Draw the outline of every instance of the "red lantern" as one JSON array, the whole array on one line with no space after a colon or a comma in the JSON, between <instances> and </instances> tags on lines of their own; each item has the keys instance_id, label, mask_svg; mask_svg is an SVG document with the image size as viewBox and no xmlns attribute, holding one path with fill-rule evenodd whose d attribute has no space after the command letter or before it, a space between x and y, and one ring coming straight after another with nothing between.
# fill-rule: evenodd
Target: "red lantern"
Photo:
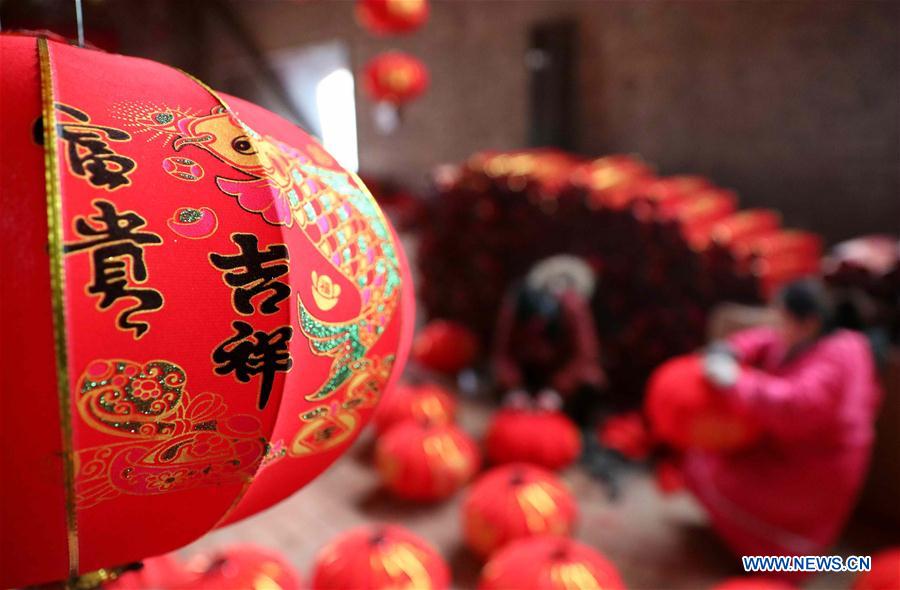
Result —
<instances>
[{"instance_id":1,"label":"red lantern","mask_svg":"<svg viewBox=\"0 0 900 590\"><path fill-rule=\"evenodd\" d=\"M719 391L707 381L703 374L702 359L699 355L686 355L669 360L654 371L648 382L645 409L654 434L659 439L680 449L697 448L716 451L727 451L747 446L756 440L760 433L758 426L732 402L726 392Z\"/></svg>"},{"instance_id":2,"label":"red lantern","mask_svg":"<svg viewBox=\"0 0 900 590\"><path fill-rule=\"evenodd\" d=\"M417 501L436 501L450 496L466 483L477 471L480 463L478 448L468 435L453 425L436 426L411 422L404 422L395 426L378 439L376 446L376 466L387 489L401 498Z\"/></svg>"},{"instance_id":3,"label":"red lantern","mask_svg":"<svg viewBox=\"0 0 900 590\"><path fill-rule=\"evenodd\" d=\"M384 399L380 402L373 419L373 423L379 435L388 431L391 427L408 420L437 425L452 424L456 410L456 400L449 392L439 385L432 383L425 383L419 385L399 384L386 393Z\"/></svg>"},{"instance_id":4,"label":"red lantern","mask_svg":"<svg viewBox=\"0 0 900 590\"><path fill-rule=\"evenodd\" d=\"M736 577L724 581L713 587L711 590L796 590L796 587L786 582L763 577Z\"/></svg>"},{"instance_id":5,"label":"red lantern","mask_svg":"<svg viewBox=\"0 0 900 590\"><path fill-rule=\"evenodd\" d=\"M450 571L444 560L429 543L401 526L387 526L361 527L345 532L320 551L316 558L311 583L312 590L342 590L351 588L357 590L386 590L398 588L408 588L440 590L448 588L450 584Z\"/></svg>"},{"instance_id":6,"label":"red lantern","mask_svg":"<svg viewBox=\"0 0 900 590\"><path fill-rule=\"evenodd\" d=\"M284 556L273 550L250 544L238 544L211 552L194 556L186 563L181 562L173 553L145 560L140 571L126 573L114 582L103 587L112 590L211 590L222 588L269 588L285 590L299 590L302 586L300 575Z\"/></svg>"},{"instance_id":7,"label":"red lantern","mask_svg":"<svg viewBox=\"0 0 900 590\"><path fill-rule=\"evenodd\" d=\"M641 413L637 412L630 412L608 418L598 427L597 436L600 443L604 446L614 450L626 457L633 460L642 460L648 457L654 446L654 442Z\"/></svg>"},{"instance_id":8,"label":"red lantern","mask_svg":"<svg viewBox=\"0 0 900 590\"><path fill-rule=\"evenodd\" d=\"M364 28L377 35L386 35L408 33L422 26L428 18L429 12L429 6L427 0L357 0L356 11L358 20Z\"/></svg>"},{"instance_id":9,"label":"red lantern","mask_svg":"<svg viewBox=\"0 0 900 590\"><path fill-rule=\"evenodd\" d=\"M468 491L463 506L464 535L467 545L477 554L486 557L513 540L538 535L566 536L573 530L577 516L577 505L570 492L556 476L541 468L519 463L493 468L475 481Z\"/></svg>"},{"instance_id":10,"label":"red lantern","mask_svg":"<svg viewBox=\"0 0 900 590\"><path fill-rule=\"evenodd\" d=\"M509 408L496 412L489 426L485 441L486 454L491 462L497 464L520 462L533 464L553 471L562 469L572 464L581 453L581 442L580 433L574 423L563 412L553 411Z\"/></svg>"},{"instance_id":11,"label":"red lantern","mask_svg":"<svg viewBox=\"0 0 900 590\"><path fill-rule=\"evenodd\" d=\"M386 102L399 106L420 96L428 88L429 78L425 65L417 59L404 53L396 51L390 51L377 55L366 64L364 72L365 89L373 100L380 102Z\"/></svg>"},{"instance_id":12,"label":"red lantern","mask_svg":"<svg viewBox=\"0 0 900 590\"><path fill-rule=\"evenodd\" d=\"M682 490L685 488L684 472L677 461L672 459L660 460L654 468L654 477L657 489L665 495L673 494Z\"/></svg>"},{"instance_id":13,"label":"red lantern","mask_svg":"<svg viewBox=\"0 0 900 590\"><path fill-rule=\"evenodd\" d=\"M16 543L0 553L0 586L22 586L69 578L104 567L118 566L180 547L213 528L269 506L310 481L344 451L369 417L381 392L403 367L413 293L399 241L363 185L299 128L250 103L218 93L175 68L23 35L3 35L0 94L10 97L0 127L4 148L0 185L3 195L19 195L5 213L7 236L2 255L2 403L0 418L2 471L18 482L0 490L0 530Z\"/></svg>"},{"instance_id":14,"label":"red lantern","mask_svg":"<svg viewBox=\"0 0 900 590\"><path fill-rule=\"evenodd\" d=\"M625 590L625 586L615 566L605 557L593 548L570 539L548 536L537 536L512 542L496 553L484 567L478 586L478 590L504 590L514 588L528 588L534 590L567 590L586 588L609 590Z\"/></svg>"},{"instance_id":15,"label":"red lantern","mask_svg":"<svg viewBox=\"0 0 900 590\"><path fill-rule=\"evenodd\" d=\"M852 590L895 590L900 588L900 548L892 548L881 551L872 556L872 562L870 571L861 573L852 586Z\"/></svg>"},{"instance_id":16,"label":"red lantern","mask_svg":"<svg viewBox=\"0 0 900 590\"><path fill-rule=\"evenodd\" d=\"M440 373L449 374L456 374L473 363L478 352L478 342L476 336L466 327L458 323L444 320L433 320L426 325L414 339L412 355L416 362L427 368Z\"/></svg>"},{"instance_id":17,"label":"red lantern","mask_svg":"<svg viewBox=\"0 0 900 590\"><path fill-rule=\"evenodd\" d=\"M163 590L179 588L187 588L196 579L197 574L187 569L184 563L173 553L149 558L143 561L139 570L127 572L111 582L102 585L104 590Z\"/></svg>"}]
</instances>

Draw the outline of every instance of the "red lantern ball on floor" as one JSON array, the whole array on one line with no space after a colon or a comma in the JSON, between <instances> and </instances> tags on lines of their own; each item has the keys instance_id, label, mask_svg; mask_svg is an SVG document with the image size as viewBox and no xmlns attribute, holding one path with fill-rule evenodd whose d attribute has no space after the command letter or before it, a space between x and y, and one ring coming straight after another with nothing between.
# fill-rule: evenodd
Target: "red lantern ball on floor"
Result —
<instances>
[{"instance_id":1,"label":"red lantern ball on floor","mask_svg":"<svg viewBox=\"0 0 900 590\"><path fill-rule=\"evenodd\" d=\"M311 584L312 590L390 590L398 588L408 588L442 590L450 586L450 573L447 564L432 546L424 540L403 527L386 525L359 527L343 533L319 552L315 560Z\"/></svg>"},{"instance_id":2,"label":"red lantern ball on floor","mask_svg":"<svg viewBox=\"0 0 900 590\"><path fill-rule=\"evenodd\" d=\"M570 492L556 476L542 468L520 463L492 468L472 484L467 493L462 510L465 541L469 548L481 556L486 557L513 540L538 535L566 536L573 530L577 516L577 504Z\"/></svg>"},{"instance_id":3,"label":"red lantern ball on floor","mask_svg":"<svg viewBox=\"0 0 900 590\"><path fill-rule=\"evenodd\" d=\"M377 440L375 454L376 466L387 489L400 498L417 501L434 501L443 499L451 495L464 485L477 471L480 463L478 448L469 436L455 426L449 425L438 426L405 421L395 426Z\"/></svg>"},{"instance_id":4,"label":"red lantern ball on floor","mask_svg":"<svg viewBox=\"0 0 900 590\"><path fill-rule=\"evenodd\" d=\"M627 458L634 460L642 460L648 457L654 446L654 442L642 414L638 412L631 412L610 417L600 424L597 430L597 439L604 447L615 450Z\"/></svg>"},{"instance_id":5,"label":"red lantern ball on floor","mask_svg":"<svg viewBox=\"0 0 900 590\"><path fill-rule=\"evenodd\" d=\"M188 570L194 572L195 578L185 586L172 586L173 590L177 588L189 588L193 590L213 590L225 588L269 588L283 590L300 590L303 586L300 574L284 555L272 549L249 544L238 544L193 557L185 565Z\"/></svg>"},{"instance_id":6,"label":"red lantern ball on floor","mask_svg":"<svg viewBox=\"0 0 900 590\"><path fill-rule=\"evenodd\" d=\"M475 334L470 330L461 324L445 320L433 320L426 325L414 339L412 355L415 361L424 367L434 371L446 374L455 374L472 365L477 355L479 346Z\"/></svg>"},{"instance_id":7,"label":"red lantern ball on floor","mask_svg":"<svg viewBox=\"0 0 900 590\"><path fill-rule=\"evenodd\" d=\"M581 453L581 440L580 433L574 423L563 412L540 410L509 408L496 412L488 428L485 443L486 454L491 463L498 464L519 462L533 464L553 471L562 469L572 464Z\"/></svg>"},{"instance_id":8,"label":"red lantern ball on floor","mask_svg":"<svg viewBox=\"0 0 900 590\"><path fill-rule=\"evenodd\" d=\"M484 567L478 585L478 590L505 590L515 588L528 588L534 590L568 590L586 588L609 590L625 590L625 586L615 566L597 550L571 539L549 536L538 536L514 541L498 551Z\"/></svg>"},{"instance_id":9,"label":"red lantern ball on floor","mask_svg":"<svg viewBox=\"0 0 900 590\"><path fill-rule=\"evenodd\" d=\"M140 564L140 569L124 573L113 581L102 585L103 590L163 590L188 588L198 575L190 569L173 553L163 555L143 560Z\"/></svg>"},{"instance_id":10,"label":"red lantern ball on floor","mask_svg":"<svg viewBox=\"0 0 900 590\"><path fill-rule=\"evenodd\" d=\"M401 383L389 390L379 404L373 419L374 426L379 435L388 431L391 427L408 420L436 425L452 424L456 410L456 401L452 394L439 385L432 383L426 383L413 385Z\"/></svg>"},{"instance_id":11,"label":"red lantern ball on floor","mask_svg":"<svg viewBox=\"0 0 900 590\"><path fill-rule=\"evenodd\" d=\"M714 451L725 451L741 448L755 441L760 434L759 427L733 403L726 392L719 391L707 381L703 374L702 359L699 355L686 355L669 360L654 371L648 382L645 409L654 434L659 439L680 449L696 448Z\"/></svg>"},{"instance_id":12,"label":"red lantern ball on floor","mask_svg":"<svg viewBox=\"0 0 900 590\"><path fill-rule=\"evenodd\" d=\"M715 586L710 590L796 590L796 586L780 580L762 577L737 577L723 581Z\"/></svg>"},{"instance_id":13,"label":"red lantern ball on floor","mask_svg":"<svg viewBox=\"0 0 900 590\"><path fill-rule=\"evenodd\" d=\"M306 484L343 452L367 421L384 387L403 369L412 287L400 243L365 187L297 126L245 101L218 93L176 68L24 35L2 34L0 94L5 97L0 136L7 147L0 176L0 193L20 196L4 211L6 244L0 258L6 272L0 284L0 380L0 467L17 485L0 485L0 531L15 543L0 553L0 587L17 587L60 580L162 554L192 541L216 526L264 509Z\"/></svg>"},{"instance_id":14,"label":"red lantern ball on floor","mask_svg":"<svg viewBox=\"0 0 900 590\"><path fill-rule=\"evenodd\" d=\"M861 573L854 582L851 590L892 590L900 588L900 548L892 548L873 554L870 571Z\"/></svg>"},{"instance_id":15,"label":"red lantern ball on floor","mask_svg":"<svg viewBox=\"0 0 900 590\"><path fill-rule=\"evenodd\" d=\"M358 0L356 7L357 18L360 24L369 31L377 35L384 35L408 33L422 26L428 18L429 12L429 5L427 0Z\"/></svg>"},{"instance_id":16,"label":"red lantern ball on floor","mask_svg":"<svg viewBox=\"0 0 900 590\"><path fill-rule=\"evenodd\" d=\"M429 82L428 72L424 64L416 58L398 51L389 51L376 56L367 63L364 70L364 87L371 98L375 101L401 105L418 97L427 89Z\"/></svg>"}]
</instances>

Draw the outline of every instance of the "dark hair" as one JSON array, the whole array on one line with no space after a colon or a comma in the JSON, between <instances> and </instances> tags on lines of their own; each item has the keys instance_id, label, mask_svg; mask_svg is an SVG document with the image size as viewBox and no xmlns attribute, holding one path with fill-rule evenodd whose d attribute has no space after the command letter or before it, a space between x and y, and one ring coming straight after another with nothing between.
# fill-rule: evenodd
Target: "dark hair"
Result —
<instances>
[{"instance_id":1,"label":"dark hair","mask_svg":"<svg viewBox=\"0 0 900 590\"><path fill-rule=\"evenodd\" d=\"M801 279L785 286L778 295L777 300L787 313L800 320L817 319L822 323L822 332L828 332L834 329L835 311L832 298L821 281L814 279Z\"/></svg>"}]
</instances>

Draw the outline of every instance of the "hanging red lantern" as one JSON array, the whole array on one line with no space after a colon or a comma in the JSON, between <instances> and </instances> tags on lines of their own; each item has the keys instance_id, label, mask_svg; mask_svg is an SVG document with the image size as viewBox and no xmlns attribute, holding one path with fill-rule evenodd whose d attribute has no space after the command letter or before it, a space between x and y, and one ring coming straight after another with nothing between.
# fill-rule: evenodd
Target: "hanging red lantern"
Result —
<instances>
[{"instance_id":1,"label":"hanging red lantern","mask_svg":"<svg viewBox=\"0 0 900 590\"><path fill-rule=\"evenodd\" d=\"M561 481L550 472L534 466L518 463L494 468L483 475L469 488L463 506L464 535L467 545L477 554L486 557L513 540L538 535L567 536L573 530L577 516L577 506L574 498Z\"/></svg>"},{"instance_id":2,"label":"hanging red lantern","mask_svg":"<svg viewBox=\"0 0 900 590\"><path fill-rule=\"evenodd\" d=\"M453 375L472 365L477 355L479 349L477 338L471 330L458 323L445 320L433 320L426 325L414 339L412 355L415 361L424 367L443 374Z\"/></svg>"},{"instance_id":3,"label":"hanging red lantern","mask_svg":"<svg viewBox=\"0 0 900 590\"><path fill-rule=\"evenodd\" d=\"M351 588L358 590L387 590L399 588L408 588L440 590L448 588L450 584L450 573L446 562L428 542L400 526L385 525L359 527L345 532L321 550L316 557L311 583L312 590L342 590Z\"/></svg>"},{"instance_id":4,"label":"hanging red lantern","mask_svg":"<svg viewBox=\"0 0 900 590\"><path fill-rule=\"evenodd\" d=\"M900 548L895 547L878 552L872 556L871 570L861 573L854 582L851 590L895 590L900 588Z\"/></svg>"},{"instance_id":5,"label":"hanging red lantern","mask_svg":"<svg viewBox=\"0 0 900 590\"><path fill-rule=\"evenodd\" d=\"M492 463L497 464L521 462L533 464L554 471L562 469L572 464L581 453L581 436L575 424L562 412L536 409L526 409L508 408L496 412L489 426L485 440L486 455Z\"/></svg>"},{"instance_id":6,"label":"hanging red lantern","mask_svg":"<svg viewBox=\"0 0 900 590\"><path fill-rule=\"evenodd\" d=\"M379 404L373 419L373 423L378 434L383 434L395 425L408 420L436 425L452 424L456 410L456 401L452 394L438 384L432 383L426 383L415 385L401 383L389 390Z\"/></svg>"},{"instance_id":7,"label":"hanging red lantern","mask_svg":"<svg viewBox=\"0 0 900 590\"><path fill-rule=\"evenodd\" d=\"M654 435L659 439L679 449L697 448L714 451L734 450L752 444L760 434L759 426L736 406L726 393L719 391L707 381L703 374L702 359L699 355L686 355L669 360L656 369L648 381L645 408Z\"/></svg>"},{"instance_id":8,"label":"hanging red lantern","mask_svg":"<svg viewBox=\"0 0 900 590\"><path fill-rule=\"evenodd\" d=\"M429 17L429 5L427 0L358 0L356 6L357 19L364 28L377 35L387 35L409 33L422 26Z\"/></svg>"},{"instance_id":9,"label":"hanging red lantern","mask_svg":"<svg viewBox=\"0 0 900 590\"><path fill-rule=\"evenodd\" d=\"M101 568L114 567L179 548L213 528L269 506L310 481L344 451L368 419L382 391L403 367L411 325L412 288L399 240L363 185L299 128L254 105L214 91L179 70L150 61L83 49L33 36L3 34L0 39L3 56L0 90L9 100L0 125L4 163L0 183L3 195L20 195L5 212L6 239L2 254L2 400L0 419L2 471L18 483L0 489L0 530L16 543L0 553L0 586L22 586L70 578Z\"/></svg>"},{"instance_id":10,"label":"hanging red lantern","mask_svg":"<svg viewBox=\"0 0 900 590\"><path fill-rule=\"evenodd\" d=\"M783 581L762 577L736 577L725 580L715 586L710 590L796 590L796 586Z\"/></svg>"},{"instance_id":11,"label":"hanging red lantern","mask_svg":"<svg viewBox=\"0 0 900 590\"><path fill-rule=\"evenodd\" d=\"M364 70L364 82L366 91L373 100L380 102L384 102L399 106L420 96L427 89L429 82L428 71L423 63L410 55L397 51L389 51L376 56L367 63Z\"/></svg>"},{"instance_id":12,"label":"hanging red lantern","mask_svg":"<svg viewBox=\"0 0 900 590\"><path fill-rule=\"evenodd\" d=\"M478 448L469 436L453 425L438 426L413 422L404 422L395 426L378 439L375 452L376 466L387 489L399 497L416 501L435 501L449 497L465 484L477 472L480 462Z\"/></svg>"},{"instance_id":13,"label":"hanging red lantern","mask_svg":"<svg viewBox=\"0 0 900 590\"><path fill-rule=\"evenodd\" d=\"M589 588L607 590L626 590L615 565L595 549L571 539L549 536L538 536L513 541L496 553L484 567L478 585L478 590L504 590L514 588L528 588L534 590L570 590L578 588Z\"/></svg>"}]
</instances>

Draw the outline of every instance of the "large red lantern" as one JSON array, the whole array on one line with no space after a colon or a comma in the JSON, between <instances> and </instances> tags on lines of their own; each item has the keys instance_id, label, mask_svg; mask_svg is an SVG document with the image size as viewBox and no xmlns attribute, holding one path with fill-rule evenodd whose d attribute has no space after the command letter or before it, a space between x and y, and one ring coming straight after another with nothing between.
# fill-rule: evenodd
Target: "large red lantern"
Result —
<instances>
[{"instance_id":1,"label":"large red lantern","mask_svg":"<svg viewBox=\"0 0 900 590\"><path fill-rule=\"evenodd\" d=\"M401 34L410 32L422 26L428 18L429 12L428 0L358 0L356 7L357 18L361 25L374 34L381 35Z\"/></svg>"},{"instance_id":2,"label":"large red lantern","mask_svg":"<svg viewBox=\"0 0 900 590\"><path fill-rule=\"evenodd\" d=\"M391 427L408 420L437 425L452 424L456 410L456 401L452 394L438 384L432 383L424 383L416 385L401 383L387 391L384 398L380 403L373 418L373 423L379 435L388 431Z\"/></svg>"},{"instance_id":3,"label":"large red lantern","mask_svg":"<svg viewBox=\"0 0 900 590\"><path fill-rule=\"evenodd\" d=\"M871 570L861 573L854 582L851 590L895 590L900 588L900 548L895 547L878 552L872 556Z\"/></svg>"},{"instance_id":4,"label":"large red lantern","mask_svg":"<svg viewBox=\"0 0 900 590\"><path fill-rule=\"evenodd\" d=\"M453 375L472 365L477 355L479 346L476 335L470 330L461 324L445 320L433 320L426 325L416 336L413 343L412 356L416 362L424 367L440 373Z\"/></svg>"},{"instance_id":5,"label":"large red lantern","mask_svg":"<svg viewBox=\"0 0 900 590\"><path fill-rule=\"evenodd\" d=\"M428 71L423 63L410 55L397 51L389 51L376 56L367 63L364 70L364 87L371 98L376 101L389 103L398 106L417 98L427 89L429 81Z\"/></svg>"},{"instance_id":6,"label":"large red lantern","mask_svg":"<svg viewBox=\"0 0 900 590\"><path fill-rule=\"evenodd\" d=\"M485 440L486 455L492 463L498 464L520 462L529 463L555 471L571 465L578 457L581 451L581 442L580 433L575 425L564 413L557 411L509 408L498 411L494 416L489 426Z\"/></svg>"},{"instance_id":7,"label":"large red lantern","mask_svg":"<svg viewBox=\"0 0 900 590\"><path fill-rule=\"evenodd\" d=\"M680 449L696 448L714 451L724 451L738 449L754 442L760 434L759 426L733 402L726 392L719 391L707 381L703 374L702 359L699 355L686 355L669 360L654 371L648 382L645 409L654 434L658 439Z\"/></svg>"},{"instance_id":8,"label":"large red lantern","mask_svg":"<svg viewBox=\"0 0 900 590\"><path fill-rule=\"evenodd\" d=\"M526 464L510 464L490 470L473 483L469 489L463 505L464 534L467 545L477 554L486 557L513 540L538 535L566 536L573 530L577 516L577 506L574 498L562 482L549 471Z\"/></svg>"},{"instance_id":9,"label":"large red lantern","mask_svg":"<svg viewBox=\"0 0 900 590\"><path fill-rule=\"evenodd\" d=\"M218 93L179 70L148 61L79 48L31 36L3 34L0 84L5 110L0 126L3 148L0 190L11 198L4 216L3 279L0 440L3 473L17 482L0 490L0 529L13 543L0 552L0 586L20 586L58 580L168 552L193 540L210 529L265 508L307 483L343 452L368 419L382 391L401 370L410 338L412 291L400 244L365 187L299 128L250 103Z\"/></svg>"},{"instance_id":10,"label":"large red lantern","mask_svg":"<svg viewBox=\"0 0 900 590\"><path fill-rule=\"evenodd\" d=\"M399 497L416 501L435 501L449 497L465 484L477 472L480 462L478 448L469 436L455 426L449 425L440 426L413 422L405 422L395 426L377 440L375 455L376 466L387 489Z\"/></svg>"},{"instance_id":11,"label":"large red lantern","mask_svg":"<svg viewBox=\"0 0 900 590\"><path fill-rule=\"evenodd\" d=\"M318 553L312 574L311 590L389 590L401 588L440 590L448 588L450 584L450 573L446 562L428 542L402 527L388 525L384 526L360 527L345 532Z\"/></svg>"},{"instance_id":12,"label":"large red lantern","mask_svg":"<svg viewBox=\"0 0 900 590\"><path fill-rule=\"evenodd\" d=\"M534 590L571 590L576 589L625 590L625 586L614 564L593 548L570 539L551 536L537 536L514 541L497 552L484 567L478 585L478 590L506 590L516 588L528 588Z\"/></svg>"}]
</instances>

